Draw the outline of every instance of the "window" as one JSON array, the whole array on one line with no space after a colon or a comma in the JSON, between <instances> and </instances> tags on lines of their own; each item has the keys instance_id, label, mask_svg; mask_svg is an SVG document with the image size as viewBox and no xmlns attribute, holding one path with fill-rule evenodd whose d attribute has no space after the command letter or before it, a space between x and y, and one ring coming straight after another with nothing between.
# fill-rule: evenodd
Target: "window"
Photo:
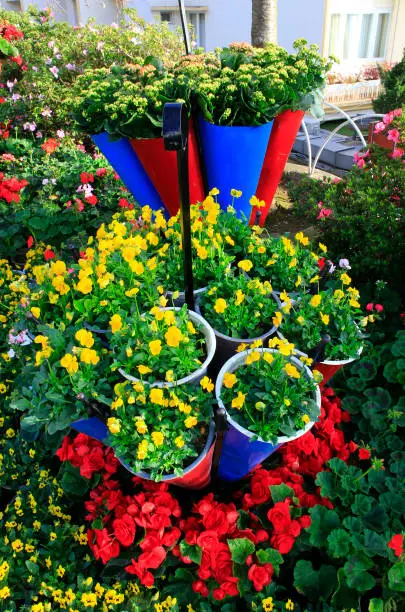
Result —
<instances>
[{"instance_id":1,"label":"window","mask_svg":"<svg viewBox=\"0 0 405 612\"><path fill-rule=\"evenodd\" d=\"M390 12L378 12L374 13L366 13L332 14L330 22L329 45L329 53L337 57L342 60L365 59L385 59L386 50L389 28L390 16Z\"/></svg>"},{"instance_id":2,"label":"window","mask_svg":"<svg viewBox=\"0 0 405 612\"><path fill-rule=\"evenodd\" d=\"M190 10L186 8L186 13L188 24L192 26L192 34L197 46L200 47L205 47L206 43L206 11ZM178 10L160 10L153 13L162 22L168 23L169 28L174 30L181 26L180 14Z\"/></svg>"}]
</instances>

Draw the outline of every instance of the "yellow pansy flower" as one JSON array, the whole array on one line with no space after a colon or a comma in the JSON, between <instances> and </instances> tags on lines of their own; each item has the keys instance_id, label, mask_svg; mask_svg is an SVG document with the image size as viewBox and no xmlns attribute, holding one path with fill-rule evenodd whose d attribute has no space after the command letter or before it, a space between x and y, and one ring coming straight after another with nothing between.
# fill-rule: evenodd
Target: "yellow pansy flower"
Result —
<instances>
[{"instance_id":1,"label":"yellow pansy flower","mask_svg":"<svg viewBox=\"0 0 405 612\"><path fill-rule=\"evenodd\" d=\"M118 331L122 328L122 320L120 315L118 314L114 314L111 318L109 322L109 324L111 328L112 333L116 333Z\"/></svg>"},{"instance_id":2,"label":"yellow pansy flower","mask_svg":"<svg viewBox=\"0 0 405 612\"><path fill-rule=\"evenodd\" d=\"M159 355L162 349L162 345L160 340L154 340L150 342L149 343L149 349L152 355L155 356Z\"/></svg>"},{"instance_id":3,"label":"yellow pansy flower","mask_svg":"<svg viewBox=\"0 0 405 612\"><path fill-rule=\"evenodd\" d=\"M216 312L219 314L223 313L227 307L227 305L226 301L222 298L218 298L215 303L214 308L215 312Z\"/></svg>"},{"instance_id":4,"label":"yellow pansy flower","mask_svg":"<svg viewBox=\"0 0 405 612\"><path fill-rule=\"evenodd\" d=\"M77 358L68 353L67 353L60 361L61 366L65 368L68 372L70 374L76 373L78 370L78 365Z\"/></svg>"},{"instance_id":5,"label":"yellow pansy flower","mask_svg":"<svg viewBox=\"0 0 405 612\"><path fill-rule=\"evenodd\" d=\"M203 389L209 392L212 392L214 388L214 385L211 380L208 376L204 376L200 381L200 384Z\"/></svg>"},{"instance_id":6,"label":"yellow pansy flower","mask_svg":"<svg viewBox=\"0 0 405 612\"><path fill-rule=\"evenodd\" d=\"M294 378L298 379L302 376L301 375L297 368L293 365L289 363L288 362L284 368L284 369L288 376Z\"/></svg>"},{"instance_id":7,"label":"yellow pansy flower","mask_svg":"<svg viewBox=\"0 0 405 612\"><path fill-rule=\"evenodd\" d=\"M118 434L121 430L121 424L120 420L114 417L110 417L107 421L107 426L111 434Z\"/></svg>"},{"instance_id":8,"label":"yellow pansy flower","mask_svg":"<svg viewBox=\"0 0 405 612\"><path fill-rule=\"evenodd\" d=\"M193 416L189 416L184 420L185 427L189 429L197 425L198 421L197 417Z\"/></svg>"},{"instance_id":9,"label":"yellow pansy flower","mask_svg":"<svg viewBox=\"0 0 405 612\"><path fill-rule=\"evenodd\" d=\"M330 320L330 318L328 314L323 314L321 311L320 316L321 319L323 324L328 325Z\"/></svg>"},{"instance_id":10,"label":"yellow pansy flower","mask_svg":"<svg viewBox=\"0 0 405 612\"><path fill-rule=\"evenodd\" d=\"M96 365L99 361L99 357L96 352L95 350L87 348L83 348L80 353L80 359L83 363L88 364Z\"/></svg>"},{"instance_id":11,"label":"yellow pansy flower","mask_svg":"<svg viewBox=\"0 0 405 612\"><path fill-rule=\"evenodd\" d=\"M243 270L243 271L248 272L252 269L253 265L252 261L248 260L243 260L238 263L238 267Z\"/></svg>"},{"instance_id":12,"label":"yellow pansy flower","mask_svg":"<svg viewBox=\"0 0 405 612\"><path fill-rule=\"evenodd\" d=\"M183 338L182 332L181 331L178 327L174 326L170 326L165 334L165 338L168 345L175 348L179 346L179 344Z\"/></svg>"},{"instance_id":13,"label":"yellow pansy flower","mask_svg":"<svg viewBox=\"0 0 405 612\"><path fill-rule=\"evenodd\" d=\"M152 372L151 368L147 366L141 364L137 366L138 372L139 370L140 375L145 375Z\"/></svg>"},{"instance_id":14,"label":"yellow pansy flower","mask_svg":"<svg viewBox=\"0 0 405 612\"><path fill-rule=\"evenodd\" d=\"M322 300L322 296L320 294L317 294L313 295L310 301L310 305L314 307L318 307L320 304Z\"/></svg>"},{"instance_id":15,"label":"yellow pansy flower","mask_svg":"<svg viewBox=\"0 0 405 612\"><path fill-rule=\"evenodd\" d=\"M237 377L236 376L234 373L226 372L224 375L223 379L223 383L225 387L229 389L232 388L237 381Z\"/></svg>"},{"instance_id":16,"label":"yellow pansy flower","mask_svg":"<svg viewBox=\"0 0 405 612\"><path fill-rule=\"evenodd\" d=\"M90 348L94 345L94 339L92 334L89 330L81 329L76 332L75 337L83 347Z\"/></svg>"},{"instance_id":17,"label":"yellow pansy flower","mask_svg":"<svg viewBox=\"0 0 405 612\"><path fill-rule=\"evenodd\" d=\"M283 319L281 312L277 311L272 319L273 325L277 327L280 325Z\"/></svg>"},{"instance_id":18,"label":"yellow pansy flower","mask_svg":"<svg viewBox=\"0 0 405 612\"><path fill-rule=\"evenodd\" d=\"M252 351L246 356L245 363L247 365L249 365L255 362L260 360L260 353L257 351Z\"/></svg>"},{"instance_id":19,"label":"yellow pansy flower","mask_svg":"<svg viewBox=\"0 0 405 612\"><path fill-rule=\"evenodd\" d=\"M152 431L151 437L153 442L156 447L162 446L164 441L164 435L163 433L154 431L153 433Z\"/></svg>"},{"instance_id":20,"label":"yellow pansy flower","mask_svg":"<svg viewBox=\"0 0 405 612\"><path fill-rule=\"evenodd\" d=\"M231 404L232 408L235 408L239 410L243 407L245 400L246 394L243 394L240 390L235 398L234 397Z\"/></svg>"}]
</instances>

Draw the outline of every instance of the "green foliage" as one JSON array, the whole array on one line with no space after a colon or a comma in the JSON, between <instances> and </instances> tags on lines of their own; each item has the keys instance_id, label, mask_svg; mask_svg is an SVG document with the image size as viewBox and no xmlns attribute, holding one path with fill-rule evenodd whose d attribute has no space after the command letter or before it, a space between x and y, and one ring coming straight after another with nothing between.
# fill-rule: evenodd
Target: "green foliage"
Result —
<instances>
[{"instance_id":1,"label":"green foliage","mask_svg":"<svg viewBox=\"0 0 405 612\"><path fill-rule=\"evenodd\" d=\"M320 570L315 570L309 561L299 560L294 568L294 586L298 592L304 594L311 602L315 602L320 599L326 601L333 591L336 585L336 571L334 567L330 565L321 565Z\"/></svg>"},{"instance_id":2,"label":"green foliage","mask_svg":"<svg viewBox=\"0 0 405 612\"><path fill-rule=\"evenodd\" d=\"M294 202L294 210L297 214L306 216L310 222L315 223L322 235L322 239L328 246L331 256L337 261L341 258L349 258L356 283L372 282L383 279L390 282L391 286L399 292L403 292L400 263L405 255L404 200L404 166L401 158L392 159L386 150L373 147L364 168L358 168L356 164L343 179L337 182L302 178L303 191L300 182L290 184L290 196ZM332 209L332 215L317 220L320 209L318 205L319 201L324 208Z\"/></svg>"},{"instance_id":3,"label":"green foliage","mask_svg":"<svg viewBox=\"0 0 405 612\"><path fill-rule=\"evenodd\" d=\"M20 262L28 237L32 235L36 245L41 242L59 249L64 244L81 248L86 244L88 235L110 218L112 213L119 209L118 202L125 195L129 203L134 203L131 195L122 191L123 187L121 181L117 180L113 170L102 156L93 156L80 149L68 137L59 141L53 154L46 153L38 142L10 139L0 142L0 152L7 154L3 168L6 178L16 177L27 180L28 184L21 193L19 202L7 202L0 198L0 257L9 257ZM89 182L90 192L83 190L81 176ZM97 200L87 200L86 193L95 197ZM87 179L83 172L91 176Z\"/></svg>"},{"instance_id":4,"label":"green foliage","mask_svg":"<svg viewBox=\"0 0 405 612\"><path fill-rule=\"evenodd\" d=\"M393 68L386 70L379 66L380 77L385 90L373 101L373 108L376 113L386 113L391 110L405 105L405 49L403 57Z\"/></svg>"},{"instance_id":5,"label":"green foliage","mask_svg":"<svg viewBox=\"0 0 405 612\"><path fill-rule=\"evenodd\" d=\"M253 542L246 538L235 538L227 541L231 552L232 562L239 564L245 564L246 560L249 555L253 554L255 550L255 546Z\"/></svg>"},{"instance_id":6,"label":"green foliage","mask_svg":"<svg viewBox=\"0 0 405 612\"><path fill-rule=\"evenodd\" d=\"M0 107L0 121L8 120L12 116L19 115L15 125L21 126L27 121L35 121L37 128L44 136L59 129L73 128L71 122L72 88L80 74L89 69L109 68L113 64L122 65L136 62L139 57L144 58L154 55L164 58L165 62L172 63L183 54L183 44L181 38L175 33L170 32L166 24L149 24L139 18L134 10L126 11L126 19L117 27L109 25L97 25L91 20L87 25L75 28L64 22L55 22L47 10L43 11L31 7L23 13L9 12L0 9L0 20L5 18L24 32L24 38L18 41L19 52L28 69L24 72L14 63L9 61L4 65L3 74L6 80L18 78L12 92L21 96L18 100L11 100L11 95ZM53 73L49 68L58 69Z\"/></svg>"}]
</instances>

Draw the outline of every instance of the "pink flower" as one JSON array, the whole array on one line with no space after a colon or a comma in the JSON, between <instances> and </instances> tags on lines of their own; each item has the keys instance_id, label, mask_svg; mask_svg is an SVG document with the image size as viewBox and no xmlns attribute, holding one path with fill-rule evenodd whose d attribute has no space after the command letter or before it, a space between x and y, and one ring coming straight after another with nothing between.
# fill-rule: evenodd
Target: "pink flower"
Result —
<instances>
[{"instance_id":1,"label":"pink flower","mask_svg":"<svg viewBox=\"0 0 405 612\"><path fill-rule=\"evenodd\" d=\"M375 125L374 129L374 133L377 134L384 131L386 126L385 125L383 122L379 122Z\"/></svg>"},{"instance_id":2,"label":"pink flower","mask_svg":"<svg viewBox=\"0 0 405 612\"><path fill-rule=\"evenodd\" d=\"M394 158L401 158L404 154L404 149L397 147L392 153L391 157Z\"/></svg>"},{"instance_id":3,"label":"pink flower","mask_svg":"<svg viewBox=\"0 0 405 612\"><path fill-rule=\"evenodd\" d=\"M394 118L394 116L393 112L388 112L383 118L383 120L384 124L388 125L391 124Z\"/></svg>"},{"instance_id":4,"label":"pink flower","mask_svg":"<svg viewBox=\"0 0 405 612\"><path fill-rule=\"evenodd\" d=\"M402 109L400 108L393 110L393 115L396 117L398 117L402 115Z\"/></svg>"},{"instance_id":5,"label":"pink flower","mask_svg":"<svg viewBox=\"0 0 405 612\"><path fill-rule=\"evenodd\" d=\"M59 70L55 65L51 67L50 70L55 77L55 78L59 78L58 77Z\"/></svg>"},{"instance_id":6,"label":"pink flower","mask_svg":"<svg viewBox=\"0 0 405 612\"><path fill-rule=\"evenodd\" d=\"M342 181L342 179L338 177L336 177L333 179L333 183L336 184Z\"/></svg>"},{"instance_id":7,"label":"pink flower","mask_svg":"<svg viewBox=\"0 0 405 612\"><path fill-rule=\"evenodd\" d=\"M366 310L369 312L373 311L374 307L374 304L372 303L368 303L366 306Z\"/></svg>"},{"instance_id":8,"label":"pink flower","mask_svg":"<svg viewBox=\"0 0 405 612\"><path fill-rule=\"evenodd\" d=\"M397 144L400 138L400 134L398 130L396 129L392 129L388 131L388 134L387 139L392 141Z\"/></svg>"},{"instance_id":9,"label":"pink flower","mask_svg":"<svg viewBox=\"0 0 405 612\"><path fill-rule=\"evenodd\" d=\"M382 313L384 309L383 305L379 304L375 304L375 310L380 313L381 311Z\"/></svg>"},{"instance_id":10,"label":"pink flower","mask_svg":"<svg viewBox=\"0 0 405 612\"><path fill-rule=\"evenodd\" d=\"M363 158L362 158L358 160L357 165L359 169L362 169L366 164L366 163Z\"/></svg>"},{"instance_id":11,"label":"pink flower","mask_svg":"<svg viewBox=\"0 0 405 612\"><path fill-rule=\"evenodd\" d=\"M317 217L317 219L327 218L332 215L333 212L332 209L328 208L321 208L321 209Z\"/></svg>"}]
</instances>

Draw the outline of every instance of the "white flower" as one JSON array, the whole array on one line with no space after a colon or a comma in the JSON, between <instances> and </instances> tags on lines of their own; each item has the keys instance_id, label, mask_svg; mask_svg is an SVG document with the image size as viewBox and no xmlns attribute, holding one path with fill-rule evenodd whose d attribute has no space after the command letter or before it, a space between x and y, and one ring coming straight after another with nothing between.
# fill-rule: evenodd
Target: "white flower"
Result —
<instances>
[{"instance_id":1,"label":"white flower","mask_svg":"<svg viewBox=\"0 0 405 612\"><path fill-rule=\"evenodd\" d=\"M42 185L44 185L48 184L49 180L45 178L44 178L42 182Z\"/></svg>"},{"instance_id":2,"label":"white flower","mask_svg":"<svg viewBox=\"0 0 405 612\"><path fill-rule=\"evenodd\" d=\"M51 73L56 77L54 78L58 78L59 69L54 65L50 68Z\"/></svg>"},{"instance_id":3,"label":"white flower","mask_svg":"<svg viewBox=\"0 0 405 612\"><path fill-rule=\"evenodd\" d=\"M63 138L65 137L65 133L62 129L58 129L56 133L58 137L62 139Z\"/></svg>"},{"instance_id":4,"label":"white flower","mask_svg":"<svg viewBox=\"0 0 405 612\"><path fill-rule=\"evenodd\" d=\"M97 50L100 51L101 51L103 47L105 44L106 43L101 41L99 42L98 42L97 46Z\"/></svg>"},{"instance_id":5,"label":"white flower","mask_svg":"<svg viewBox=\"0 0 405 612\"><path fill-rule=\"evenodd\" d=\"M350 270L351 268L351 267L348 260L344 258L343 258L339 260L339 267L345 269Z\"/></svg>"}]
</instances>

